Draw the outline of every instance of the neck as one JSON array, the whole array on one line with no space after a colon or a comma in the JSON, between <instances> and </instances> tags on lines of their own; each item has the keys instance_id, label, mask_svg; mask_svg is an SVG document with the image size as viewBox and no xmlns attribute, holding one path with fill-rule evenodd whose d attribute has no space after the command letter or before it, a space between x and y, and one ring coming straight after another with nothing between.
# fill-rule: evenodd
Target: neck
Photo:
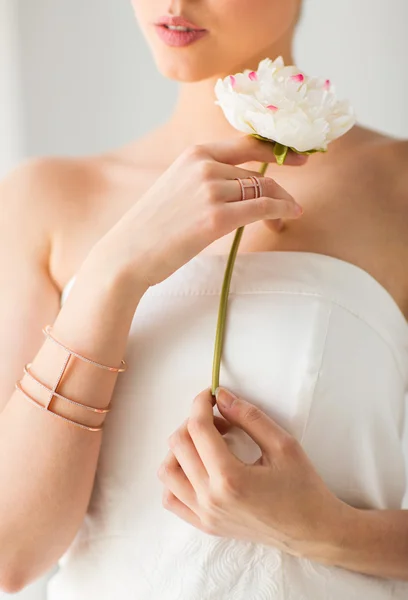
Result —
<instances>
[{"instance_id":1,"label":"neck","mask_svg":"<svg viewBox=\"0 0 408 600\"><path fill-rule=\"evenodd\" d=\"M220 107L215 104L214 86L218 78L248 69L256 70L260 60L266 57L273 59L280 55L284 58L285 64L289 65L294 63L292 52L292 35L290 32L285 39L267 49L260 55L253 57L244 64L237 64L231 73L221 74L205 80L192 83L184 83L180 84L178 99L172 115L165 127L173 140L177 139L180 149L193 144L210 142L242 134L234 129L227 121Z\"/></svg>"}]
</instances>

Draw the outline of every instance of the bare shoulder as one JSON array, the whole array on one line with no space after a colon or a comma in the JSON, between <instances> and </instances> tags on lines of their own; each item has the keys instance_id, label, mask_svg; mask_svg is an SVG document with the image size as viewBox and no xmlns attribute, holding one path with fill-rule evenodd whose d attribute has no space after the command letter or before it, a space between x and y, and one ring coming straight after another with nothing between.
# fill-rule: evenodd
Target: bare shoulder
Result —
<instances>
[{"instance_id":1,"label":"bare shoulder","mask_svg":"<svg viewBox=\"0 0 408 600\"><path fill-rule=\"evenodd\" d=\"M394 287L401 290L401 307L405 307L405 314L408 319L408 280L406 272L406 265L408 260L408 141L392 138L384 138L383 142L377 148L373 147L374 154L371 161L375 168L376 172L374 180L377 186L377 195L381 218L384 229L383 239L385 256L389 250L394 261L393 267L388 274L394 273Z\"/></svg>"},{"instance_id":2,"label":"bare shoulder","mask_svg":"<svg viewBox=\"0 0 408 600\"><path fill-rule=\"evenodd\" d=\"M55 157L44 157L24 161L8 173L0 182L1 229L6 233L18 230L20 238L27 246L30 253L36 254L36 260L42 263L53 274L53 253L60 240L61 232L81 221L89 208L90 199L97 189L101 188L103 171L98 160L87 158ZM63 269L54 275L59 288L59 279Z\"/></svg>"},{"instance_id":3,"label":"bare shoulder","mask_svg":"<svg viewBox=\"0 0 408 600\"><path fill-rule=\"evenodd\" d=\"M389 191L388 200L390 210L393 210L396 216L401 219L401 226L408 232L408 140L403 140L389 139L378 154L377 159L384 185Z\"/></svg>"},{"instance_id":4,"label":"bare shoulder","mask_svg":"<svg viewBox=\"0 0 408 600\"><path fill-rule=\"evenodd\" d=\"M406 205L405 207L408 214L408 140L398 140L393 143L390 152L390 160L393 164L393 171L396 188L406 199Z\"/></svg>"},{"instance_id":5,"label":"bare shoulder","mask_svg":"<svg viewBox=\"0 0 408 600\"><path fill-rule=\"evenodd\" d=\"M13 211L15 220L21 218L31 235L38 235L48 253L48 269L57 288L61 290L77 270L92 248L109 230L154 181L160 171L155 164L149 164L148 157L153 156L148 149L148 135L146 139L134 142L129 151L126 147L95 155L75 157L47 157L26 161L7 176L0 184L0 203L7 206L7 211Z\"/></svg>"},{"instance_id":6,"label":"bare shoulder","mask_svg":"<svg viewBox=\"0 0 408 600\"><path fill-rule=\"evenodd\" d=\"M27 160L9 172L0 183L0 200L3 213L12 214L18 212L23 226L26 222L30 223L30 229L34 231L36 227L43 231L50 228L60 216L61 205L76 198L76 192L81 191L90 185L91 177L91 169L84 161L68 158L45 157Z\"/></svg>"},{"instance_id":7,"label":"bare shoulder","mask_svg":"<svg viewBox=\"0 0 408 600\"><path fill-rule=\"evenodd\" d=\"M90 159L79 159L67 157L42 157L25 160L6 175L1 182L2 188L14 189L22 191L35 185L32 191L49 189L53 186L57 188L62 176L67 182L74 174L75 178L80 174L84 175L86 172L86 166Z\"/></svg>"},{"instance_id":8,"label":"bare shoulder","mask_svg":"<svg viewBox=\"0 0 408 600\"><path fill-rule=\"evenodd\" d=\"M392 207L396 211L408 211L408 140L403 140L365 128L360 128L363 132L355 147L355 151L350 152L350 160L348 160L348 167L352 163L351 169L357 177L364 185L369 184L378 192L378 196L382 196L385 206Z\"/></svg>"},{"instance_id":9,"label":"bare shoulder","mask_svg":"<svg viewBox=\"0 0 408 600\"><path fill-rule=\"evenodd\" d=\"M408 247L406 242L408 235L408 141L382 135L380 140L372 145L368 152L367 162L368 171L372 173L371 178L378 207L384 222L393 233L393 243L400 254L403 253L408 260Z\"/></svg>"},{"instance_id":10,"label":"bare shoulder","mask_svg":"<svg viewBox=\"0 0 408 600\"><path fill-rule=\"evenodd\" d=\"M44 245L48 244L50 239L53 220L53 215L58 215L57 203L64 185L68 177L63 177L66 171L64 161L51 158L27 160L10 171L0 182L0 199L2 223L2 227L6 228L17 222L22 236L27 236L31 239L38 236L44 240Z\"/></svg>"}]
</instances>

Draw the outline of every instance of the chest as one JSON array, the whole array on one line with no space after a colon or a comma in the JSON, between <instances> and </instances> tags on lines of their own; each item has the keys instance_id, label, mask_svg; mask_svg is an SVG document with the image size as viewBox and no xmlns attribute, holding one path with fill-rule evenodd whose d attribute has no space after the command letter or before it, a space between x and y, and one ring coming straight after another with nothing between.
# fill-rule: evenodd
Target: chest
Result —
<instances>
[{"instance_id":1,"label":"chest","mask_svg":"<svg viewBox=\"0 0 408 600\"><path fill-rule=\"evenodd\" d=\"M408 278L407 274L408 254L408 225L402 200L387 187L387 179L375 173L372 168L363 169L356 165L342 168L322 167L301 177L295 176L287 171L281 174L276 168L269 174L303 206L304 213L299 220L284 220L284 229L278 234L268 221L262 221L246 226L240 245L240 252L257 251L302 251L326 254L354 264L368 272L388 291L408 320ZM218 253L229 253L235 232L232 233L217 241L207 251Z\"/></svg>"},{"instance_id":2,"label":"chest","mask_svg":"<svg viewBox=\"0 0 408 600\"><path fill-rule=\"evenodd\" d=\"M408 261L408 246L405 241L408 235L408 224L403 216L402 203L387 186L388 178L371 166L352 161L343 165L323 163L316 168L305 171L291 167L283 168L271 165L267 173L289 192L305 208L301 219L284 221L284 229L278 233L268 221L260 221L246 226L239 247L239 252L286 251L292 250L325 254L355 264L369 273L389 292L408 320L408 277L405 272ZM80 226L71 223L66 227L58 258L58 264L62 265L61 286L76 269L96 242L129 210L154 182L158 174L138 174L136 178L128 177L125 183L116 181L97 196L94 202L88 203L91 207L86 216L81 215ZM205 248L202 253L228 254L235 235L234 231ZM258 168L258 164L245 165L254 170ZM78 230L76 236L71 235L74 229Z\"/></svg>"}]
</instances>

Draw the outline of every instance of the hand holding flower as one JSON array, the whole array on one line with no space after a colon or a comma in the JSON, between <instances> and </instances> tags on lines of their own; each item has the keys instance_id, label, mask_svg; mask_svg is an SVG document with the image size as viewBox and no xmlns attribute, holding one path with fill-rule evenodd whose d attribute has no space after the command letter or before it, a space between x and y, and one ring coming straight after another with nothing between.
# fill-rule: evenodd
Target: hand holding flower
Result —
<instances>
[{"instance_id":1,"label":"hand holding flower","mask_svg":"<svg viewBox=\"0 0 408 600\"><path fill-rule=\"evenodd\" d=\"M350 508L332 494L319 476L298 442L257 407L238 397L229 407L226 402L232 398L225 389L221 390L218 399L218 407L225 420L214 421L212 396L208 388L194 399L191 416L169 439L170 451L157 473L164 486L163 506L204 532L214 535L272 545L292 554L306 556L322 555L322 548L329 547L335 530L341 530L341 520ZM238 459L229 449L223 434L232 426L237 426L246 432L261 449L263 455L253 464L247 464Z\"/></svg>"}]
</instances>

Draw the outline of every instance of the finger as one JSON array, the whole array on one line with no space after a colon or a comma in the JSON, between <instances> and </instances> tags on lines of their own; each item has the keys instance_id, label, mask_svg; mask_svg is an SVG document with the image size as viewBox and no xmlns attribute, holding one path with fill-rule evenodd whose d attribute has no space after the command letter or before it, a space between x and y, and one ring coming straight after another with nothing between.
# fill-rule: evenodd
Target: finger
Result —
<instances>
[{"instance_id":1,"label":"finger","mask_svg":"<svg viewBox=\"0 0 408 600\"><path fill-rule=\"evenodd\" d=\"M169 451L161 465L158 471L158 476L161 482L188 507L192 510L197 504L197 499L195 491L191 483L186 476L173 452Z\"/></svg>"},{"instance_id":2,"label":"finger","mask_svg":"<svg viewBox=\"0 0 408 600\"><path fill-rule=\"evenodd\" d=\"M218 183L220 190L219 195L215 196L221 198L223 202L240 201L255 199L258 194L255 183L252 179L245 178L241 181L244 186L244 200L242 200L242 188L240 182L236 180L220 180ZM296 204L294 198L281 186L272 178L268 177L259 177L258 175L257 179L260 185L260 196L291 201L292 203Z\"/></svg>"},{"instance_id":3,"label":"finger","mask_svg":"<svg viewBox=\"0 0 408 600\"><path fill-rule=\"evenodd\" d=\"M199 491L205 486L208 479L208 474L188 431L188 419L180 428L169 437L169 446L183 471L195 490Z\"/></svg>"},{"instance_id":4,"label":"finger","mask_svg":"<svg viewBox=\"0 0 408 600\"><path fill-rule=\"evenodd\" d=\"M300 217L303 211L293 200L276 199L263 196L260 198L236 202L230 202L225 205L225 217L231 230L261 220L279 219L283 218L290 219L296 219Z\"/></svg>"},{"instance_id":5,"label":"finger","mask_svg":"<svg viewBox=\"0 0 408 600\"><path fill-rule=\"evenodd\" d=\"M233 426L227 421L224 418L217 415L213 415L214 423L214 425L221 434L222 435L224 435L230 431ZM183 424L185 427L187 424L188 420L187 418Z\"/></svg>"},{"instance_id":6,"label":"finger","mask_svg":"<svg viewBox=\"0 0 408 600\"><path fill-rule=\"evenodd\" d=\"M259 174L252 175L254 172L227 165L222 165L222 169L220 172L220 177L227 179L233 179L233 175L247 181L247 186L250 182L249 178L251 175L256 177L260 183L263 196L264 192L265 188L271 187L279 193L287 191L277 184L272 178L266 177L260 177ZM284 221L280 218L278 219L265 219L268 223L269 228L275 231L280 232L284 229ZM256 195L255 185L250 187L245 188L245 197L248 199L254 199ZM228 202L237 200L236 196L232 197L232 192L229 186L229 195L224 192L223 199ZM238 181L236 182L239 188L238 193L238 200L242 200L242 188ZM293 199L288 193L288 199ZM235 186L234 193L236 190L236 184Z\"/></svg>"},{"instance_id":7,"label":"finger","mask_svg":"<svg viewBox=\"0 0 408 600\"><path fill-rule=\"evenodd\" d=\"M168 483L171 478L174 477L182 484L187 486L187 482L191 486L192 484L190 480L189 480L172 450L170 449L158 470L158 478L164 483ZM214 425L220 433L222 435L226 434L234 426L222 417L214 416ZM203 477L200 483L204 482L204 478ZM205 480L207 479L207 475L205 472ZM185 424L186 426L187 420Z\"/></svg>"},{"instance_id":8,"label":"finger","mask_svg":"<svg viewBox=\"0 0 408 600\"><path fill-rule=\"evenodd\" d=\"M201 529L202 525L200 520L198 516L188 507L174 494L170 490L166 488L163 492L163 498L162 502L165 509L170 511L183 520L189 523L195 527Z\"/></svg>"},{"instance_id":9,"label":"finger","mask_svg":"<svg viewBox=\"0 0 408 600\"><path fill-rule=\"evenodd\" d=\"M216 416L216 415L212 418L214 418L214 425L220 433L221 435L225 435L227 433L232 429L233 425L227 421L222 417Z\"/></svg>"},{"instance_id":10,"label":"finger","mask_svg":"<svg viewBox=\"0 0 408 600\"><path fill-rule=\"evenodd\" d=\"M231 453L225 440L214 425L214 420L211 391L209 389L203 391L194 399L190 417L187 427L192 440L206 470L210 476L221 471L233 468L239 463L238 459Z\"/></svg>"},{"instance_id":11,"label":"finger","mask_svg":"<svg viewBox=\"0 0 408 600\"><path fill-rule=\"evenodd\" d=\"M274 144L257 139L249 135L246 135L211 144L206 144L202 146L213 158L219 162L227 164L237 165L252 161L272 163L277 161L274 155ZM289 151L284 165L299 166L305 164L308 158L307 156L298 154L292 151Z\"/></svg>"},{"instance_id":12,"label":"finger","mask_svg":"<svg viewBox=\"0 0 408 600\"><path fill-rule=\"evenodd\" d=\"M232 395L230 391L223 388L219 388L217 403L220 412L227 420L244 431L256 442L263 452L267 453L277 449L292 436L261 410L254 405L239 397ZM227 405L228 399L232 400L232 404Z\"/></svg>"},{"instance_id":13,"label":"finger","mask_svg":"<svg viewBox=\"0 0 408 600\"><path fill-rule=\"evenodd\" d=\"M244 179L253 176L261 177L259 170L252 170L239 167L227 164L213 162L213 167L210 171L211 175L213 175L214 179L220 179L233 180L238 177Z\"/></svg>"}]
</instances>

